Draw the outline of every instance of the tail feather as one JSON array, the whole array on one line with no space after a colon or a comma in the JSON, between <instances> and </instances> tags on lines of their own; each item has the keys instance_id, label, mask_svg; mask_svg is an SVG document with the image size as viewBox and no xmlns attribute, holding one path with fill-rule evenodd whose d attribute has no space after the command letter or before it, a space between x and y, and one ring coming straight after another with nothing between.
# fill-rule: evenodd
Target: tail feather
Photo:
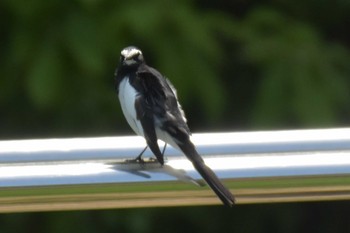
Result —
<instances>
[{"instance_id":1,"label":"tail feather","mask_svg":"<svg viewBox=\"0 0 350 233\"><path fill-rule=\"evenodd\" d=\"M231 192L224 186L216 175L204 162L200 162L196 161L197 162L193 162L193 164L196 169L211 188L226 206L233 206L235 202L235 199Z\"/></svg>"},{"instance_id":2,"label":"tail feather","mask_svg":"<svg viewBox=\"0 0 350 233\"><path fill-rule=\"evenodd\" d=\"M194 146L191 142L189 147L188 143L185 149L184 147L180 148L182 149L186 156L192 163L195 168L200 174L207 183L220 199L226 206L232 207L235 203L235 199L233 195L221 182L214 172L206 165L201 157L197 152Z\"/></svg>"}]
</instances>

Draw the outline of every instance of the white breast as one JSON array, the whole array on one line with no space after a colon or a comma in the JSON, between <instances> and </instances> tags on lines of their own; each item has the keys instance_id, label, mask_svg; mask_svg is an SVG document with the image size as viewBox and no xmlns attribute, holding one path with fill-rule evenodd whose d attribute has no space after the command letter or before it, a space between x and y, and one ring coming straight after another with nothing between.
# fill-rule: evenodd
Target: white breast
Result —
<instances>
[{"instance_id":1,"label":"white breast","mask_svg":"<svg viewBox=\"0 0 350 233\"><path fill-rule=\"evenodd\" d=\"M141 124L141 123L137 118L135 107L135 100L138 94L136 90L130 85L129 79L130 78L126 77L121 82L119 86L119 95L118 95L123 113L128 123L137 135L144 136L143 130Z\"/></svg>"}]
</instances>

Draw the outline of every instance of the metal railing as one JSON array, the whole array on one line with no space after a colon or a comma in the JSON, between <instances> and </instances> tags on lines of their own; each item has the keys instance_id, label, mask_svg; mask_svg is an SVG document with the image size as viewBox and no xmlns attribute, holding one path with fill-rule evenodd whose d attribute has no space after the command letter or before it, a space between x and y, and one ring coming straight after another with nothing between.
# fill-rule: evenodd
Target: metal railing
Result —
<instances>
[{"instance_id":1,"label":"metal railing","mask_svg":"<svg viewBox=\"0 0 350 233\"><path fill-rule=\"evenodd\" d=\"M0 141L0 212L46 211L88 209L169 206L200 205L220 204L219 200L209 188L199 186L201 178L189 162L181 153L170 147L166 149L167 164L162 167L156 162L151 160L143 164L125 161L136 157L145 146L144 140L139 137L131 136L127 137L114 137L24 140ZM236 197L238 204L249 203L336 200L350 199L350 128L336 129L300 130L260 132L193 134L193 141L206 162L217 174ZM151 153L147 149L144 158L151 157Z\"/></svg>"}]
</instances>

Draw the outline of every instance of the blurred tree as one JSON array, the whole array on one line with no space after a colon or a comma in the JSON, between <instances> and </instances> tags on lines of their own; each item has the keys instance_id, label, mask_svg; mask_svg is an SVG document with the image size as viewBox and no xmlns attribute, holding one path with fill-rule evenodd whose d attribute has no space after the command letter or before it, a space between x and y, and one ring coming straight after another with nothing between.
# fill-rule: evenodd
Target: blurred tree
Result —
<instances>
[{"instance_id":1,"label":"blurred tree","mask_svg":"<svg viewBox=\"0 0 350 233\"><path fill-rule=\"evenodd\" d=\"M113 133L119 128L124 129L126 125L120 114L115 110L119 108L113 88L113 73L118 62L120 50L125 46L132 44L140 46L144 51L146 59L172 80L179 90L180 98L193 104L193 109L200 109L204 113L203 122L221 119L225 100L225 90L218 78L218 70L217 63L224 59L223 50L215 36L212 25L202 21L203 14L195 10L188 2L156 1L142 3L138 2L118 3L110 1L99 2L81 1L67 3L53 1L28 8L15 1L6 1L2 4L6 8L8 34L5 41L7 51L1 55L4 62L0 65L4 75L1 87L8 90L2 92L1 103L6 111L1 116L3 124L2 136L31 133L39 135L61 135L92 133ZM16 132L18 122L24 123L20 130ZM174 9L174 11L164 12L164 7ZM116 121L123 122L115 128ZM35 122L40 121L40 128Z\"/></svg>"},{"instance_id":2,"label":"blurred tree","mask_svg":"<svg viewBox=\"0 0 350 233\"><path fill-rule=\"evenodd\" d=\"M222 13L210 10L198 10L191 1L167 1L155 0L150 2L78 1L69 2L49 1L32 1L30 7L17 1L6 1L1 2L3 29L1 61L0 68L4 77L0 80L0 103L2 107L0 137L67 136L89 134L113 134L129 130L122 116L113 88L113 73L118 62L120 49L131 44L137 45L143 49L148 62L170 78L177 88L192 127L220 128L228 130L234 127L285 127L337 125L349 116L348 103L349 52L337 43L327 43L317 31L307 24L268 8L257 8L248 12L239 20ZM163 11L167 7L173 11Z\"/></svg>"},{"instance_id":3,"label":"blurred tree","mask_svg":"<svg viewBox=\"0 0 350 233\"><path fill-rule=\"evenodd\" d=\"M284 16L273 10L261 8L251 12L241 26L240 35L244 45L244 57L257 66L261 73L260 85L254 105L252 117L252 123L258 126L268 125L273 126L295 125L312 127L331 126L341 121L343 113L347 110L350 103L348 74L350 70L348 64L350 57L345 48L339 45L326 43L320 38L319 34L307 25Z\"/></svg>"}]
</instances>

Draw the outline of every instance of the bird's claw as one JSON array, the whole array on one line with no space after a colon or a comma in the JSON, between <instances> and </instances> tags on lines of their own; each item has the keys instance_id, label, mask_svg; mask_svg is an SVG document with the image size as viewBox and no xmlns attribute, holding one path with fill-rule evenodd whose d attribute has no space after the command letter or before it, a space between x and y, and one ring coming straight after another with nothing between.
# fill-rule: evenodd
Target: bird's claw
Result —
<instances>
[{"instance_id":1,"label":"bird's claw","mask_svg":"<svg viewBox=\"0 0 350 233\"><path fill-rule=\"evenodd\" d=\"M128 163L132 163L145 164L145 163L144 159L143 159L139 157L138 157L134 159L130 159L124 160Z\"/></svg>"},{"instance_id":2,"label":"bird's claw","mask_svg":"<svg viewBox=\"0 0 350 233\"><path fill-rule=\"evenodd\" d=\"M151 157L150 159L149 157L149 162L157 162L159 161L155 158Z\"/></svg>"}]
</instances>

